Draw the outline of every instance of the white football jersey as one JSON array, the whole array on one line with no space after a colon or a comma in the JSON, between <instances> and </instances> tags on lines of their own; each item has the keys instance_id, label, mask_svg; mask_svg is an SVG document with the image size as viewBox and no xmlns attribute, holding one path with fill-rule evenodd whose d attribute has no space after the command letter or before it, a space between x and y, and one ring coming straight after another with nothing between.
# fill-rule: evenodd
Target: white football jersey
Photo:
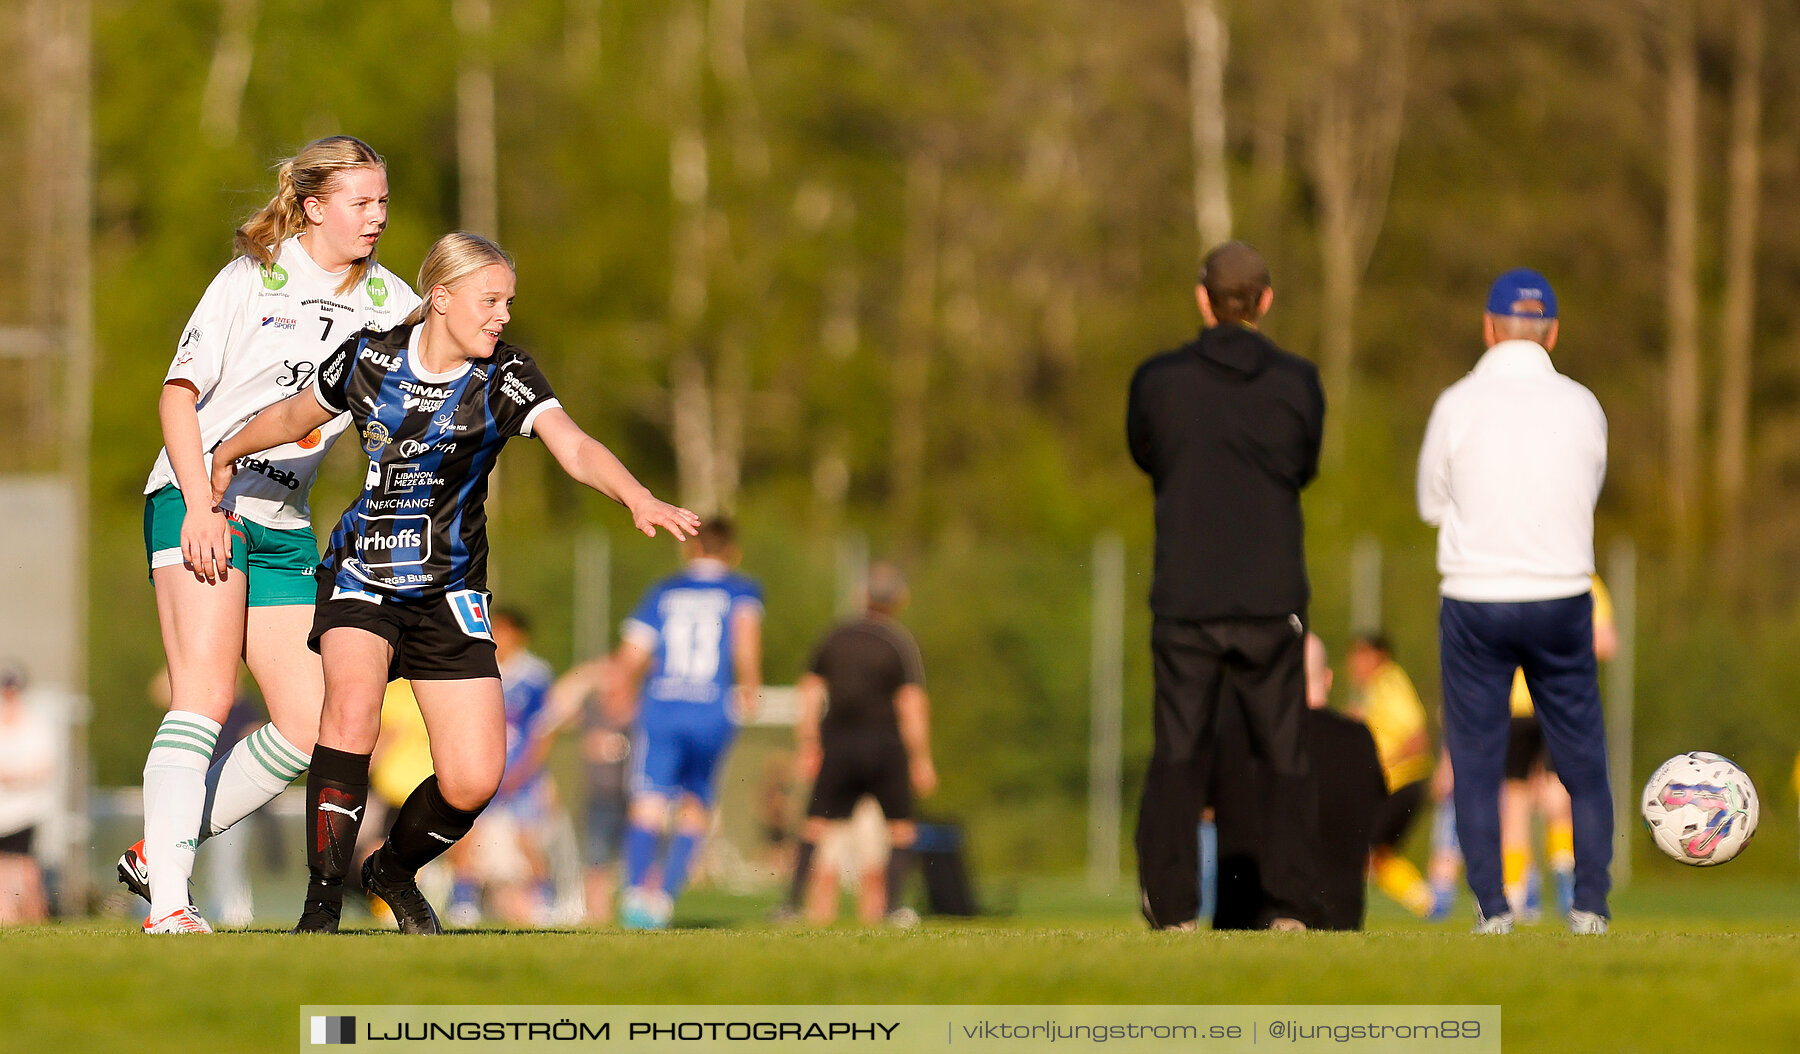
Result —
<instances>
[{"instance_id":1,"label":"white football jersey","mask_svg":"<svg viewBox=\"0 0 1800 1054\"><path fill-rule=\"evenodd\" d=\"M377 263L349 293L336 292L343 275L327 273L314 262L294 236L284 241L273 267L264 268L248 255L231 261L210 284L186 326L165 381L186 380L197 388L202 447L207 452L260 410L311 386L319 363L360 329L387 330L402 321L420 301L406 283ZM296 443L285 444L244 459L222 505L249 521L278 530L310 527L309 492L329 447L349 424L346 413ZM178 484L165 447L147 481L144 494Z\"/></svg>"}]
</instances>

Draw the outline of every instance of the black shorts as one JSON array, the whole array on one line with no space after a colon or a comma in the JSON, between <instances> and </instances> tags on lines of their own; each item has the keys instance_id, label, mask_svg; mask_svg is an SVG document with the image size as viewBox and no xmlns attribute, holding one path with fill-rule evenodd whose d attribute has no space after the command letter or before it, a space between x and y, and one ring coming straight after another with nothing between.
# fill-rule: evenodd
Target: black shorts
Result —
<instances>
[{"instance_id":1,"label":"black shorts","mask_svg":"<svg viewBox=\"0 0 1800 1054\"><path fill-rule=\"evenodd\" d=\"M814 786L806 815L829 820L849 820L858 801L866 794L874 796L888 821L909 820L912 815L912 798L908 759L904 745L896 736L886 734L875 736L837 736L824 738L820 770Z\"/></svg>"},{"instance_id":2,"label":"black shorts","mask_svg":"<svg viewBox=\"0 0 1800 1054\"><path fill-rule=\"evenodd\" d=\"M361 629L381 637L394 649L388 672L388 680L456 680L499 676L495 648L487 620L488 596L476 592L445 594L413 602L384 598L379 602L347 596L333 597L332 577L322 572L308 646L317 653L321 636L328 630L341 627Z\"/></svg>"},{"instance_id":3,"label":"black shorts","mask_svg":"<svg viewBox=\"0 0 1800 1054\"><path fill-rule=\"evenodd\" d=\"M1538 719L1534 716L1511 718L1504 777L1509 780L1523 780L1529 778L1536 767L1541 765L1544 772L1554 772Z\"/></svg>"},{"instance_id":4,"label":"black shorts","mask_svg":"<svg viewBox=\"0 0 1800 1054\"><path fill-rule=\"evenodd\" d=\"M0 854L31 855L32 848L35 832L35 826L29 826L17 831L0 837Z\"/></svg>"},{"instance_id":5,"label":"black shorts","mask_svg":"<svg viewBox=\"0 0 1800 1054\"><path fill-rule=\"evenodd\" d=\"M1382 805L1377 811L1375 823L1371 833L1371 846L1378 848L1397 848L1410 828L1423 799L1427 781L1419 780L1401 786L1386 796Z\"/></svg>"}]
</instances>

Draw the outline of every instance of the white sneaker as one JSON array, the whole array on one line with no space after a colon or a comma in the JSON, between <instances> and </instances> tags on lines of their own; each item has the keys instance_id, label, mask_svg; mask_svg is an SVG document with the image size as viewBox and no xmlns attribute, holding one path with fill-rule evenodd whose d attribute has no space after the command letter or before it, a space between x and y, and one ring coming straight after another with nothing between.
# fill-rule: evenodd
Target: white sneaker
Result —
<instances>
[{"instance_id":1,"label":"white sneaker","mask_svg":"<svg viewBox=\"0 0 1800 1054\"><path fill-rule=\"evenodd\" d=\"M1608 931L1608 918L1597 913L1579 910L1571 910L1567 916L1567 924L1572 935L1605 935Z\"/></svg>"},{"instance_id":2,"label":"white sneaker","mask_svg":"<svg viewBox=\"0 0 1800 1054\"><path fill-rule=\"evenodd\" d=\"M1498 914L1492 917L1477 915L1477 922L1472 932L1476 934L1509 934L1513 932L1515 919L1511 911Z\"/></svg>"},{"instance_id":3,"label":"white sneaker","mask_svg":"<svg viewBox=\"0 0 1800 1054\"><path fill-rule=\"evenodd\" d=\"M194 907L188 906L179 909L157 920L146 919L142 928L146 934L201 934L213 932L210 926Z\"/></svg>"}]
</instances>

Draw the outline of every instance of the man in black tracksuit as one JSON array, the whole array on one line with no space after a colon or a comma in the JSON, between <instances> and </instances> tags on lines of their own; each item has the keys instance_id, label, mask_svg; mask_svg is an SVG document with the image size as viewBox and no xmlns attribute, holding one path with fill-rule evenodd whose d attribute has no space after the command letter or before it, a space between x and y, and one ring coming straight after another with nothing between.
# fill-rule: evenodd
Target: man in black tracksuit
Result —
<instances>
[{"instance_id":1,"label":"man in black tracksuit","mask_svg":"<svg viewBox=\"0 0 1800 1054\"><path fill-rule=\"evenodd\" d=\"M1210 251L1203 264L1195 296L1207 326L1196 341L1146 360L1132 381L1127 424L1131 455L1154 482L1156 535L1152 641L1155 688L1154 747L1143 795L1136 840L1144 913L1155 928L1190 928L1197 913L1197 825L1221 704L1241 707L1246 746L1269 773L1270 797L1255 818L1219 815L1221 829L1253 819L1262 832L1263 925L1289 930L1319 923L1320 907L1313 855L1318 830L1300 727L1305 701L1303 656L1309 588L1305 567L1300 492L1317 473L1325 402L1313 364L1284 351L1255 329L1273 300L1266 265L1254 248L1232 241Z\"/></svg>"}]
</instances>

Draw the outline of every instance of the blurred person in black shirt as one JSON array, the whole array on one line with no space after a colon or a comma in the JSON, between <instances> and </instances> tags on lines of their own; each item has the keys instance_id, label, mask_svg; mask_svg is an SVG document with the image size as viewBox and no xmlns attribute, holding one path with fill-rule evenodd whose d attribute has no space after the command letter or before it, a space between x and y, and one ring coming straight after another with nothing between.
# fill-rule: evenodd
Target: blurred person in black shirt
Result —
<instances>
[{"instance_id":1,"label":"blurred person in black shirt","mask_svg":"<svg viewBox=\"0 0 1800 1054\"><path fill-rule=\"evenodd\" d=\"M900 887L910 870L917 833L912 810L914 796L930 796L938 783L930 749L929 710L920 655L911 634L895 619L910 598L905 579L893 564L879 563L870 568L865 616L834 628L819 645L797 688L797 764L801 775L814 783L785 912L793 915L807 894L818 844L831 825L846 822L865 793L877 799L887 823L890 841L884 913L892 923L908 924L917 918L897 903ZM835 906L816 896L806 912L810 922L825 922L835 915Z\"/></svg>"}]
</instances>

